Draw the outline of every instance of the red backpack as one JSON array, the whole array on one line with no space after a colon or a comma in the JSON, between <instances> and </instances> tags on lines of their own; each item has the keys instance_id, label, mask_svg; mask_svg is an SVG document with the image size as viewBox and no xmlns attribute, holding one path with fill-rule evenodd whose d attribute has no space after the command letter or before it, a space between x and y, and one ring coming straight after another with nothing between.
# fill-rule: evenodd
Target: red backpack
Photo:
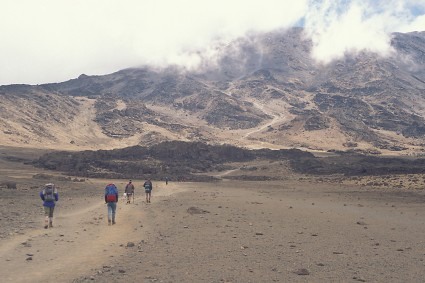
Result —
<instances>
[{"instance_id":1,"label":"red backpack","mask_svg":"<svg viewBox=\"0 0 425 283\"><path fill-rule=\"evenodd\" d=\"M117 198L118 192L117 188L114 184L110 184L106 186L105 190L106 202L117 202Z\"/></svg>"}]
</instances>

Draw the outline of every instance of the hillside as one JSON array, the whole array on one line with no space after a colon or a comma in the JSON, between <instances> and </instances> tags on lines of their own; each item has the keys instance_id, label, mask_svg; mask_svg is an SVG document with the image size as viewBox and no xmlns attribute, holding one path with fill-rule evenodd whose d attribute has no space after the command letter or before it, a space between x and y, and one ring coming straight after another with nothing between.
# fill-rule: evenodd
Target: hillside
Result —
<instances>
[{"instance_id":1,"label":"hillside","mask_svg":"<svg viewBox=\"0 0 425 283\"><path fill-rule=\"evenodd\" d=\"M310 57L311 42L304 39L301 29L292 29L238 39L220 50L222 56L214 66L192 73L173 67L160 70L148 67L122 70L105 76L82 76L65 82L40 85L18 85L0 86L1 103L0 108L0 144L7 145L77 150L122 148L135 145L146 146L169 140L198 141L214 144L227 144L252 148L298 148L319 151L337 150L379 154L422 155L425 142L425 32L393 35L392 44L394 51L390 57L382 58L376 54L364 53L353 55L325 66L316 64Z\"/></svg>"}]
</instances>

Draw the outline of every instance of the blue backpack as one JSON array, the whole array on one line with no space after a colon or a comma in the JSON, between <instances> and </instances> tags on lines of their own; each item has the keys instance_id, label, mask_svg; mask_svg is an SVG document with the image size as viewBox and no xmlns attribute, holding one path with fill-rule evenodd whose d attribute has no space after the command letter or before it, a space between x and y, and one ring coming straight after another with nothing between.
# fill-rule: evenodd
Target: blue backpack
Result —
<instances>
[{"instance_id":1,"label":"blue backpack","mask_svg":"<svg viewBox=\"0 0 425 283\"><path fill-rule=\"evenodd\" d=\"M106 202L117 202L118 191L116 186L114 184L110 184L106 186L105 190Z\"/></svg>"}]
</instances>

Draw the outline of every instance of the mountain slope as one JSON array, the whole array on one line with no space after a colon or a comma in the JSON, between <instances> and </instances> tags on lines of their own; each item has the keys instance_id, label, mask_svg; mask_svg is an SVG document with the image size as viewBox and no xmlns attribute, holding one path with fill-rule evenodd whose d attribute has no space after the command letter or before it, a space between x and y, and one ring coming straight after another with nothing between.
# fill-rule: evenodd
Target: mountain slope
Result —
<instances>
[{"instance_id":1,"label":"mountain slope","mask_svg":"<svg viewBox=\"0 0 425 283\"><path fill-rule=\"evenodd\" d=\"M173 67L161 70L152 68L128 69L104 76L92 76L82 75L78 78L60 83L35 86L25 85L0 86L2 100L0 129L3 133L0 144L9 145L78 149L116 148L132 145L149 145L165 140L205 141L211 143L224 143L255 148L261 147L278 148L298 147L313 150L354 150L372 153L385 153L420 154L424 143L425 131L425 31L406 34L393 34L392 44L394 51L392 55L384 58L366 52L348 56L325 66L316 64L310 57L311 42L305 39L301 28L251 36L237 40L219 50L221 56L216 65L194 72L189 72Z\"/></svg>"}]
</instances>

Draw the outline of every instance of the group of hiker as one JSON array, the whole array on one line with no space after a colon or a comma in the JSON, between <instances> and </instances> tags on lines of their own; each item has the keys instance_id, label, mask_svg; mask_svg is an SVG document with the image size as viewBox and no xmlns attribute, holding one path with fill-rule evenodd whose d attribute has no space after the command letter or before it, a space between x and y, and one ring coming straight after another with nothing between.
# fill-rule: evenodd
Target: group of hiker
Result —
<instances>
[{"instance_id":1,"label":"group of hiker","mask_svg":"<svg viewBox=\"0 0 425 283\"><path fill-rule=\"evenodd\" d=\"M44 229L53 228L53 215L55 204L59 199L59 195L57 189L53 183L49 183L44 186L43 191L40 191L39 195L43 202L44 211L45 217L45 222ZM111 183L105 187L104 196L105 204L107 205L108 217L108 225L112 225L116 224L115 218L116 212L117 203L119 198L118 188L115 184ZM132 198L134 203L134 197L135 187L131 179L126 185L124 193L126 204L130 204ZM146 203L151 203L151 194L153 187L152 182L149 178L144 182L143 187L145 191ZM167 181L168 184L168 178Z\"/></svg>"}]
</instances>

